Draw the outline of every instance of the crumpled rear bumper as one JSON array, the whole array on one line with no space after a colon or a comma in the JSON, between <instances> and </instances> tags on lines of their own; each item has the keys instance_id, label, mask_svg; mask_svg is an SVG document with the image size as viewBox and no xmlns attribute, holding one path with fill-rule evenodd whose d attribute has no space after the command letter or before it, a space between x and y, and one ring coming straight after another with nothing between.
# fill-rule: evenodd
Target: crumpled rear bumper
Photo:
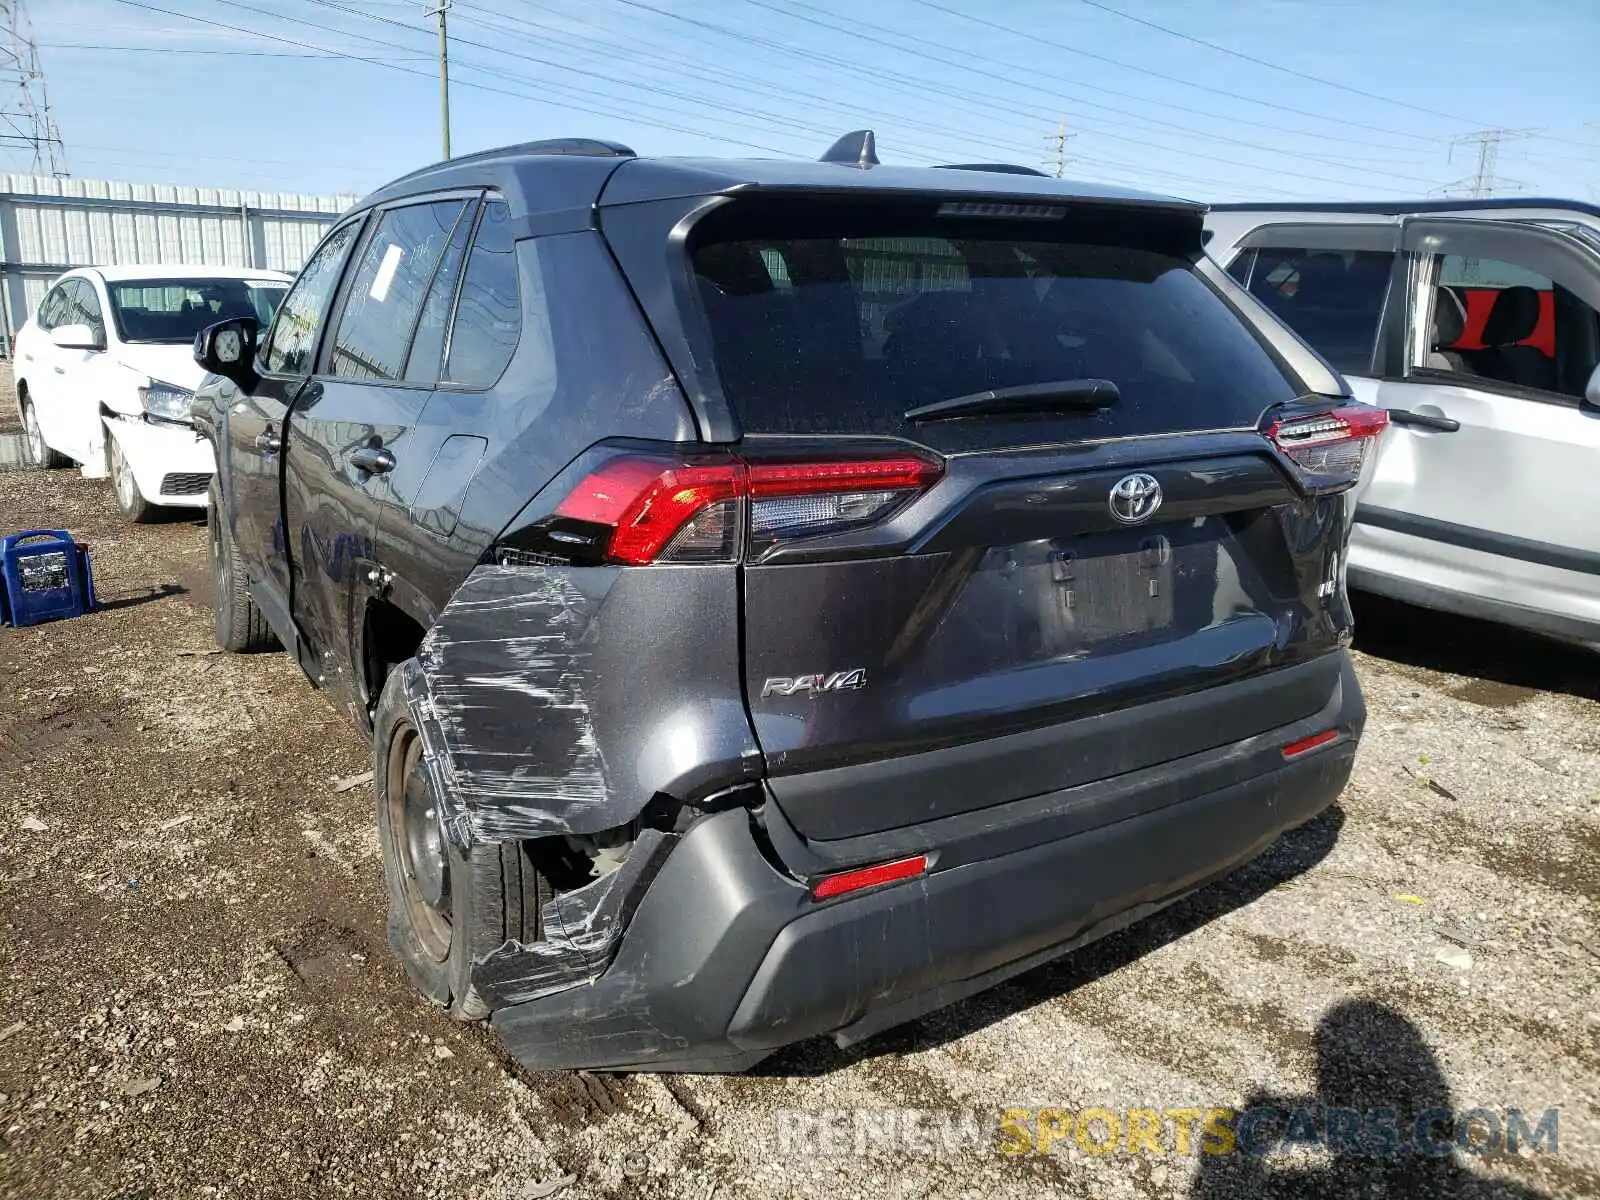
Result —
<instances>
[{"instance_id":1,"label":"crumpled rear bumper","mask_svg":"<svg viewBox=\"0 0 1600 1200\"><path fill-rule=\"evenodd\" d=\"M712 1071L742 1071L784 1045L829 1032L846 1045L979 991L1141 918L1257 856L1282 832L1315 816L1338 796L1350 773L1365 711L1349 664L1326 712L1257 740L1180 760L1111 782L1132 799L1135 815L1056 837L1051 829L1070 828L1075 788L1030 802L1043 818L1012 828L1010 851L996 853L992 835L940 848L927 875L820 904L780 863L757 817L739 808L704 818L671 846L645 884L608 967L587 983L498 1009L492 1024L512 1054L531 1067ZM1342 731L1338 740L1286 763L1280 746L1310 733L1318 722ZM1177 797L1158 806L1137 803L1155 792Z\"/></svg>"}]
</instances>

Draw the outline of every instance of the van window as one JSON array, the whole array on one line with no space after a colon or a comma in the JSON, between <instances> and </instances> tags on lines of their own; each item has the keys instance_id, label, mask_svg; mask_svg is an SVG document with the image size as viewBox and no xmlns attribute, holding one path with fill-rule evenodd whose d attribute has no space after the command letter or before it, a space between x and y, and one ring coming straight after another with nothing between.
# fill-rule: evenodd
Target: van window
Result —
<instances>
[{"instance_id":1,"label":"van window","mask_svg":"<svg viewBox=\"0 0 1600 1200\"><path fill-rule=\"evenodd\" d=\"M1377 333L1394 259L1392 251L1263 246L1243 253L1228 269L1249 291L1340 371L1356 374L1370 374Z\"/></svg>"}]
</instances>

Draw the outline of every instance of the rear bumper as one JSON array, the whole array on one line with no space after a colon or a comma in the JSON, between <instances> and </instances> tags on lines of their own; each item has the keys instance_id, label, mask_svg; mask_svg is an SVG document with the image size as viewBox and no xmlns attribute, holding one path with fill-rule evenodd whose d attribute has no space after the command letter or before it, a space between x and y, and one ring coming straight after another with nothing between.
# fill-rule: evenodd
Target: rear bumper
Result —
<instances>
[{"instance_id":1,"label":"rear bumper","mask_svg":"<svg viewBox=\"0 0 1600 1200\"><path fill-rule=\"evenodd\" d=\"M1107 819L1072 832L1075 788L1035 799L1041 820L1010 825L1004 849L976 830L945 848L935 845L932 869L920 878L827 902L813 902L806 887L776 863L792 833L757 835L751 814L736 809L700 821L672 848L640 897L611 965L590 983L497 1010L492 1024L512 1054L530 1066L709 1071L744 1070L780 1047L825 1032L848 1044L962 998L1141 918L1257 856L1282 832L1315 816L1336 798L1349 776L1365 710L1348 664L1336 695L1319 720L1342 731L1338 740L1287 763L1278 748L1308 732L1304 721L1247 742L1162 765L1133 780L1104 781L1080 798ZM1114 809L1103 804L1108 783L1123 799Z\"/></svg>"}]
</instances>

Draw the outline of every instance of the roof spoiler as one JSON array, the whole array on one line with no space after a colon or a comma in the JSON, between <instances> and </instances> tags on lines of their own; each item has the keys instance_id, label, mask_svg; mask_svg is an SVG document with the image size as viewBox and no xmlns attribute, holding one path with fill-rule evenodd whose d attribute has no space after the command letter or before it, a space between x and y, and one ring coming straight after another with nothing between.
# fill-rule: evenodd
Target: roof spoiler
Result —
<instances>
[{"instance_id":1,"label":"roof spoiler","mask_svg":"<svg viewBox=\"0 0 1600 1200\"><path fill-rule=\"evenodd\" d=\"M873 130L859 130L848 133L836 141L821 157L819 161L856 167L864 170L881 164L875 152L875 136Z\"/></svg>"}]
</instances>

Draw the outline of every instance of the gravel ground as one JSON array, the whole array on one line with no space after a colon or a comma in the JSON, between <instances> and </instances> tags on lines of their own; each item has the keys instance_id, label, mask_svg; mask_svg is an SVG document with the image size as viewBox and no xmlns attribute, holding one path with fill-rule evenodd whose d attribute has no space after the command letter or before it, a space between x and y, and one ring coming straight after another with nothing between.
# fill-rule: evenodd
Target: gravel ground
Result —
<instances>
[{"instance_id":1,"label":"gravel ground","mask_svg":"<svg viewBox=\"0 0 1600 1200\"><path fill-rule=\"evenodd\" d=\"M411 992L385 946L381 876L369 788L330 785L371 765L363 742L281 655L235 657L212 653L203 525L188 518L137 528L119 518L107 489L70 471L0 473L0 529L65 525L93 544L104 610L81 620L0 634L0 1195L9 1198L367 1197L832 1196L1104 1197L1600 1195L1600 784L1600 659L1478 625L1368 604L1356 659L1372 714L1353 781L1337 807L1228 880L1069 959L848 1052L811 1042L737 1078L533 1074L515 1067L482 1029L453 1024ZM994 1113L1003 1107L1240 1108L1259 1104L1423 1108L1559 1109L1559 1151L1382 1161L1306 1149L1268 1160L1174 1152L1090 1155L1069 1135L1044 1154L1003 1155ZM900 1141L822 1142L808 1131L858 1110Z\"/></svg>"}]
</instances>

